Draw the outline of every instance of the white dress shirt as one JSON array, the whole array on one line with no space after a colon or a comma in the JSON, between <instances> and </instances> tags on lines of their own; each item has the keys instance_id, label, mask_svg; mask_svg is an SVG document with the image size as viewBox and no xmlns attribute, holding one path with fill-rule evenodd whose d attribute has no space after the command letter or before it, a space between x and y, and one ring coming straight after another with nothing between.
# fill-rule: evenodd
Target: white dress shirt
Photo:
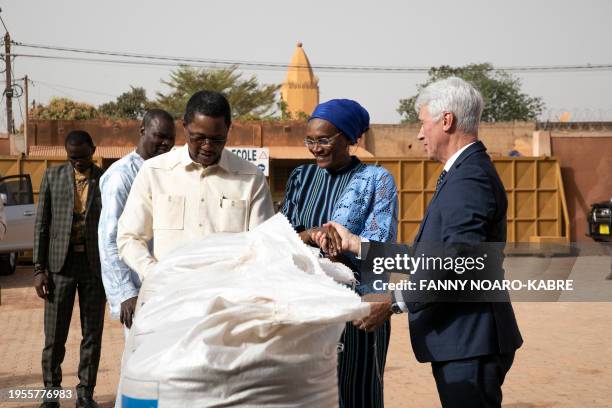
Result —
<instances>
[{"instance_id":1,"label":"white dress shirt","mask_svg":"<svg viewBox=\"0 0 612 408\"><path fill-rule=\"evenodd\" d=\"M274 214L271 195L264 175L257 167L226 150L222 152L219 162L206 168L192 160L186 145L146 161L135 179L124 210L119 220L117 242L121 259L144 279L152 266L175 248L210 234L222 232L242 232L254 228ZM149 251L147 244L153 238L153 254Z\"/></svg>"},{"instance_id":2,"label":"white dress shirt","mask_svg":"<svg viewBox=\"0 0 612 408\"><path fill-rule=\"evenodd\" d=\"M463 152L468 148L475 143L477 142L475 141L466 145L453 154L446 162L444 166L444 170L448 172L449 172L452 167L454 163Z\"/></svg>"}]
</instances>

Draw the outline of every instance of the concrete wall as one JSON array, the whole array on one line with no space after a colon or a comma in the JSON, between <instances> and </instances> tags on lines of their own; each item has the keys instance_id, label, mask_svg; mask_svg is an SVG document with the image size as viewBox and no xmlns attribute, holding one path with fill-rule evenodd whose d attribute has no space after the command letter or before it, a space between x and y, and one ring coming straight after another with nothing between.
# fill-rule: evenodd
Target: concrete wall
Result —
<instances>
[{"instance_id":1,"label":"concrete wall","mask_svg":"<svg viewBox=\"0 0 612 408\"><path fill-rule=\"evenodd\" d=\"M29 145L40 145L44 146L57 145L62 145L66 136L70 131L78 129L87 131L92 137L97 146L125 146L136 145L139 137L140 121L132 120L120 120L114 121L106 120L63 121L41 120L31 120L29 126ZM302 146L306 131L306 121L250 121L244 122L234 121L231 127L228 142L228 146ZM181 120L176 122L177 137L176 141L179 146L185 143L184 132ZM365 147L368 134L360 141L359 145Z\"/></svg>"},{"instance_id":2,"label":"concrete wall","mask_svg":"<svg viewBox=\"0 0 612 408\"><path fill-rule=\"evenodd\" d=\"M588 224L587 219L591 204L612 199L612 130L601 132L587 132L583 131L565 132L552 131L551 136L552 155L558 157L561 164L561 169L570 220L571 241L592 241L589 237L585 236Z\"/></svg>"},{"instance_id":3,"label":"concrete wall","mask_svg":"<svg viewBox=\"0 0 612 408\"><path fill-rule=\"evenodd\" d=\"M29 127L29 145L62 145L65 137L71 130L80 129L88 131L98 146L122 146L135 145L138 139L140 122L133 120L102 120L68 121L31 120ZM281 146L301 146L306 132L306 121L264 121L242 122L233 122L229 137L228 145ZM359 145L364 147L377 157L424 157L421 143L417 139L419 126L415 124L389 125L373 124L368 132L360 141ZM511 150L516 150L526 156L531 155L532 134L536 126L532 123L517 122L513 123L481 124L480 137L494 156L507 156ZM181 121L177 121L177 144L184 144L183 130Z\"/></svg>"},{"instance_id":4,"label":"concrete wall","mask_svg":"<svg viewBox=\"0 0 612 408\"><path fill-rule=\"evenodd\" d=\"M108 120L69 120L30 120L28 127L28 141L29 145L40 145L44 146L55 145L63 145L65 137L70 131L79 129L87 131L93 137L95 145L106 146L125 146L134 145L138 138L139 121L129 120L118 120L114 121Z\"/></svg>"},{"instance_id":5,"label":"concrete wall","mask_svg":"<svg viewBox=\"0 0 612 408\"><path fill-rule=\"evenodd\" d=\"M424 151L421 143L417 138L420 128L418 124L385 125L373 124L368 134L366 148L376 156L383 157L424 157ZM532 156L532 136L536 124L528 122L508 122L506 123L484 123L480 125L479 137L487 147L490 154L494 156L508 156L513 149L525 156Z\"/></svg>"},{"instance_id":6,"label":"concrete wall","mask_svg":"<svg viewBox=\"0 0 612 408\"><path fill-rule=\"evenodd\" d=\"M140 121L134 120L119 120L115 121L107 120L62 121L40 120L31 120L29 127L29 145L62 145L66 136L70 131L78 129L87 131L92 137L96 145L103 146L126 146L138 144ZM270 134L276 137L285 134L284 127L291 129L297 125L298 129L302 123L284 122L277 123L274 126L259 122L234 122L230 132L230 145L259 145L263 142L262 137L262 129L270 130ZM184 131L181 120L175 121L177 133L177 144L185 144Z\"/></svg>"}]
</instances>

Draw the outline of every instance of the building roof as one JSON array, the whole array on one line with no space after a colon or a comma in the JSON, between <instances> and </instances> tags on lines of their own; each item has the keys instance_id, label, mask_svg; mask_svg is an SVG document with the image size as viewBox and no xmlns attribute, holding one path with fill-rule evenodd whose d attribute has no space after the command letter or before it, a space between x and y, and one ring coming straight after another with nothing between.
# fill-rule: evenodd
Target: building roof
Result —
<instances>
[{"instance_id":1,"label":"building roof","mask_svg":"<svg viewBox=\"0 0 612 408\"><path fill-rule=\"evenodd\" d=\"M118 159L130 153L135 150L136 146L97 146L94 156L109 159ZM64 146L44 146L34 145L29 147L29 156L38 157L66 157L66 152Z\"/></svg>"}]
</instances>

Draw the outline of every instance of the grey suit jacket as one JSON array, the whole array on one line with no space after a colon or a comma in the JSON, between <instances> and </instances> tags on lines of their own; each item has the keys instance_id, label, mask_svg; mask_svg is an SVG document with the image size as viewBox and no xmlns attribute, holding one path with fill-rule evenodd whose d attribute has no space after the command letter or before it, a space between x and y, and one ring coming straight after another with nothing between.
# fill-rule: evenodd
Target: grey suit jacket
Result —
<instances>
[{"instance_id":1,"label":"grey suit jacket","mask_svg":"<svg viewBox=\"0 0 612 408\"><path fill-rule=\"evenodd\" d=\"M45 171L40 187L38 207L35 227L34 248L34 263L43 267L54 273L61 271L68 252L72 228L74 201L74 172L71 164L67 163L61 166L49 168ZM101 200L99 186L99 180L104 170L93 164L90 176L85 220L86 224L85 238L86 251L90 268L96 276L100 276L100 266L97 229L101 210Z\"/></svg>"}]
</instances>

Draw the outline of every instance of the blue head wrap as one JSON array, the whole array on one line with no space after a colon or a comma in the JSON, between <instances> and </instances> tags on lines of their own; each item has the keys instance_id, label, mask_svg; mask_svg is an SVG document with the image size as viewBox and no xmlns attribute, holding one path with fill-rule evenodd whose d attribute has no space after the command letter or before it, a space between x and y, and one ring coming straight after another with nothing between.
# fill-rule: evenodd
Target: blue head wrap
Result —
<instances>
[{"instance_id":1,"label":"blue head wrap","mask_svg":"<svg viewBox=\"0 0 612 408\"><path fill-rule=\"evenodd\" d=\"M359 137L368 130L370 119L368 111L355 101L347 99L332 99L332 100L319 104L315 109L309 120L316 118L322 119L331 123L347 137L352 144L356 143Z\"/></svg>"}]
</instances>

